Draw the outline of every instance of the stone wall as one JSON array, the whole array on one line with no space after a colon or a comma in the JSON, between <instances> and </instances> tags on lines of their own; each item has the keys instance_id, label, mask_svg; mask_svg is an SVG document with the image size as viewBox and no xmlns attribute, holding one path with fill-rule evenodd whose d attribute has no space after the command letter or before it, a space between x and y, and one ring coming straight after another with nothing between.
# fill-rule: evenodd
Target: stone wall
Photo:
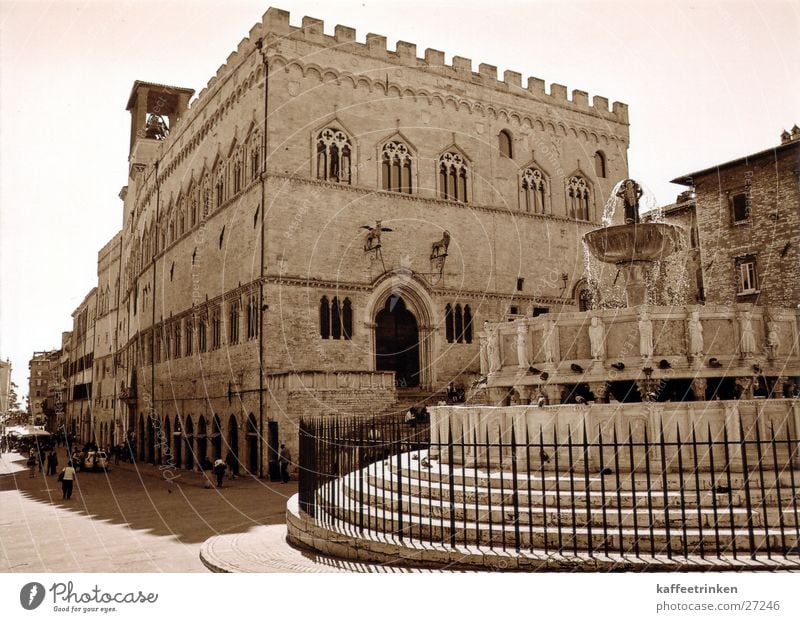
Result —
<instances>
[{"instance_id":1,"label":"stone wall","mask_svg":"<svg viewBox=\"0 0 800 622\"><path fill-rule=\"evenodd\" d=\"M800 302L800 279L796 278L800 265L800 187L798 181L798 162L800 158L800 142L755 156L732 166L726 166L698 176L694 179L704 281L707 301L713 304L729 304L735 302L757 302L762 305L796 307ZM736 258L752 254L756 257L759 293L752 295L737 295ZM730 198L740 192L748 193L750 216L743 223L733 223Z\"/></svg>"}]
</instances>

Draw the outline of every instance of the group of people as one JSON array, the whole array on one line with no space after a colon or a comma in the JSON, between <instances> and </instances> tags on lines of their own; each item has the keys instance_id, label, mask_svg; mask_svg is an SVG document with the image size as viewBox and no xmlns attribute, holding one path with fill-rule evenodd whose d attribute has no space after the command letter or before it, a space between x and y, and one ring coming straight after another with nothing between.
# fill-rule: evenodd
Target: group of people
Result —
<instances>
[{"instance_id":1,"label":"group of people","mask_svg":"<svg viewBox=\"0 0 800 622\"><path fill-rule=\"evenodd\" d=\"M35 478L38 471L43 470L47 476L54 476L56 475L59 462L55 447L51 447L47 452L42 448L36 448L32 447L29 451L29 455L26 464L29 469L29 478ZM70 500L73 490L74 482L76 478L76 470L73 459L69 459L66 466L58 473L58 480L62 486L62 499Z\"/></svg>"}]
</instances>

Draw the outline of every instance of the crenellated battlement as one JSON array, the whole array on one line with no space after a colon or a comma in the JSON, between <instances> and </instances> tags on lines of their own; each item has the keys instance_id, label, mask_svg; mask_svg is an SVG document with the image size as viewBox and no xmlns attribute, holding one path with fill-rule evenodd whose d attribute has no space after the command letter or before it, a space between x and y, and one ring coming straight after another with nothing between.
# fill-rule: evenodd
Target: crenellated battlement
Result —
<instances>
[{"instance_id":1,"label":"crenellated battlement","mask_svg":"<svg viewBox=\"0 0 800 622\"><path fill-rule=\"evenodd\" d=\"M473 60L460 56L453 56L451 65L446 64L444 51L429 48L425 50L423 57L418 57L416 44L398 40L394 51L387 48L387 37L379 34L367 33L364 44L356 41L356 30L348 26L336 25L332 36L324 34L324 21L311 17L303 17L300 27L291 25L289 12L271 7L264 15L261 24L256 24L250 32L250 38L254 39L272 33L289 38L332 47L370 57L375 59L434 72L444 76L523 96L527 95L537 100L596 114L624 124L628 124L628 106L622 102L614 102L610 109L608 97L594 96L590 102L588 93L579 89L572 90L570 97L566 86L552 82L548 93L545 88L545 81L535 77L528 78L526 87L522 87L522 74L509 70L504 71L502 80L498 80L497 67L487 63L479 63L477 72L473 70ZM230 64L234 53L229 59Z\"/></svg>"},{"instance_id":2,"label":"crenellated battlement","mask_svg":"<svg viewBox=\"0 0 800 622\"><path fill-rule=\"evenodd\" d=\"M596 95L590 99L587 92L576 89L572 90L570 98L567 86L553 82L547 92L545 80L535 77L527 77L527 84L523 87L522 74L511 70L505 70L502 80L498 80L497 67L487 63L479 63L477 72L473 70L473 59L454 55L451 64L445 64L445 52L427 47L422 57L417 56L417 44L398 40L394 50L388 49L386 36L367 32L364 43L356 41L356 29L336 24L333 35L326 35L324 31L324 21L313 17L303 16L300 26L291 26L289 11L269 7L260 22L254 25L249 34L228 57L200 93L195 105L219 82L253 52L255 41L269 33L294 40L300 40L368 57L373 59L432 72L451 79L456 79L520 96L526 96L541 102L595 114L612 121L627 125L629 121L627 104L615 101L610 109L608 98Z\"/></svg>"}]
</instances>

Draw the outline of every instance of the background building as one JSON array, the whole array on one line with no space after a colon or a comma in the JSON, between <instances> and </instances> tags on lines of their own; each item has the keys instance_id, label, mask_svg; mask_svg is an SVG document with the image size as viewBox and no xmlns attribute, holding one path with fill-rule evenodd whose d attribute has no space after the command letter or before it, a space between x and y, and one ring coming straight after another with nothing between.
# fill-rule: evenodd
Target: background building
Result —
<instances>
[{"instance_id":1,"label":"background building","mask_svg":"<svg viewBox=\"0 0 800 622\"><path fill-rule=\"evenodd\" d=\"M8 413L10 407L9 398L11 390L11 376L12 366L9 360L4 361L0 360L0 415L4 415Z\"/></svg>"},{"instance_id":2,"label":"background building","mask_svg":"<svg viewBox=\"0 0 800 622\"><path fill-rule=\"evenodd\" d=\"M69 349L67 375L67 388L69 396L66 413L66 433L77 435L82 440L87 441L94 438L92 422L93 368L97 288L93 288L72 314L73 326Z\"/></svg>"},{"instance_id":3,"label":"background building","mask_svg":"<svg viewBox=\"0 0 800 622\"><path fill-rule=\"evenodd\" d=\"M711 304L727 304L742 302L773 306L796 307L800 304L800 205L800 128L794 126L791 132L784 132L778 146L679 177L672 182L693 188L705 302ZM690 212L691 201L682 206ZM680 209L673 206L672 213Z\"/></svg>"},{"instance_id":4,"label":"background building","mask_svg":"<svg viewBox=\"0 0 800 622\"><path fill-rule=\"evenodd\" d=\"M34 352L29 364L29 381L28 400L32 425L46 426L49 430L53 430L55 411L52 393L53 373L60 374L60 350Z\"/></svg>"}]
</instances>

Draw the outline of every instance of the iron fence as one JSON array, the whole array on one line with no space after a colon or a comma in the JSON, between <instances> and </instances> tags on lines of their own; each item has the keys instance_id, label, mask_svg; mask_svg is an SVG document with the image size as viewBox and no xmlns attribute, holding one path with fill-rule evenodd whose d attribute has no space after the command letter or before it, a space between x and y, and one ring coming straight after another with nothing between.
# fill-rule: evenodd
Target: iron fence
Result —
<instances>
[{"instance_id":1,"label":"iron fence","mask_svg":"<svg viewBox=\"0 0 800 622\"><path fill-rule=\"evenodd\" d=\"M556 426L518 433L513 427L494 436L489 428L448 429L445 440L431 442L429 425L412 425L400 417L303 419L300 425L300 509L320 524L403 541L411 540L452 547L477 545L492 550L611 556L756 559L756 555L787 558L800 556L800 530L798 490L798 440L791 435L788 423L779 431L770 423L763 434L759 425L746 429L739 420L737 439L730 439L727 426L717 433L708 428L674 426L668 435L661 426L654 435L646 430L559 430Z\"/></svg>"}]
</instances>

